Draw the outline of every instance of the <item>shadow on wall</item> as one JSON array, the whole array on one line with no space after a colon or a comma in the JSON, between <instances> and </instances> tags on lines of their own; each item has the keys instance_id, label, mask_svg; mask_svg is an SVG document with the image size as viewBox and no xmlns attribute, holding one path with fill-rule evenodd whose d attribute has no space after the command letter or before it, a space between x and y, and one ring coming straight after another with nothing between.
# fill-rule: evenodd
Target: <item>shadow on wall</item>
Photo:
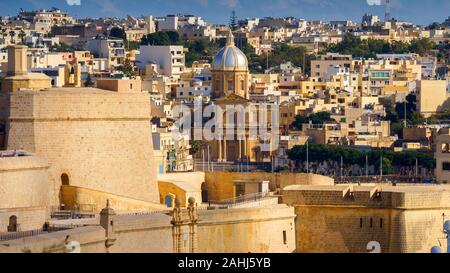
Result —
<instances>
[{"instance_id":1,"label":"shadow on wall","mask_svg":"<svg viewBox=\"0 0 450 273\"><path fill-rule=\"evenodd\" d=\"M448 97L446 101L439 107L438 108L438 112L446 112L450 110L450 94L448 93L447 97Z\"/></svg>"}]
</instances>

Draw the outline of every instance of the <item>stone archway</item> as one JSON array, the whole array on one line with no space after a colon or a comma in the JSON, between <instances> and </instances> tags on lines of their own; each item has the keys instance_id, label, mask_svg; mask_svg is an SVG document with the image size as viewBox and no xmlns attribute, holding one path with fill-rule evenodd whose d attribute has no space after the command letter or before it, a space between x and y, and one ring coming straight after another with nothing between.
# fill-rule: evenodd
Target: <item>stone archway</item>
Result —
<instances>
[{"instance_id":1,"label":"stone archway","mask_svg":"<svg viewBox=\"0 0 450 273\"><path fill-rule=\"evenodd\" d=\"M68 175L69 174L63 173L61 176L61 184L64 186L69 186L70 184L70 179Z\"/></svg>"},{"instance_id":2,"label":"stone archway","mask_svg":"<svg viewBox=\"0 0 450 273\"><path fill-rule=\"evenodd\" d=\"M13 215L9 217L8 233L9 232L18 232L18 228L17 217L16 215Z\"/></svg>"},{"instance_id":3,"label":"stone archway","mask_svg":"<svg viewBox=\"0 0 450 273\"><path fill-rule=\"evenodd\" d=\"M169 208L173 208L175 204L175 198L177 197L173 194L170 193L166 195L164 199L164 204Z\"/></svg>"}]
</instances>

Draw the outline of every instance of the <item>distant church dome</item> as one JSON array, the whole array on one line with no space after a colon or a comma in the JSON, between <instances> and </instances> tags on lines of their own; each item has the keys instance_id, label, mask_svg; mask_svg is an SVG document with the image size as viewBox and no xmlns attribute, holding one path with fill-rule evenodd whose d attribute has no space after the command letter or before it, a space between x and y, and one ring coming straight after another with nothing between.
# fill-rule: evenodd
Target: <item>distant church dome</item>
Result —
<instances>
[{"instance_id":1,"label":"distant church dome","mask_svg":"<svg viewBox=\"0 0 450 273\"><path fill-rule=\"evenodd\" d=\"M230 33L227 39L227 45L218 52L214 58L212 65L212 70L248 70L248 62L247 58L243 52L239 48L235 46L234 41L234 37L230 30Z\"/></svg>"}]
</instances>

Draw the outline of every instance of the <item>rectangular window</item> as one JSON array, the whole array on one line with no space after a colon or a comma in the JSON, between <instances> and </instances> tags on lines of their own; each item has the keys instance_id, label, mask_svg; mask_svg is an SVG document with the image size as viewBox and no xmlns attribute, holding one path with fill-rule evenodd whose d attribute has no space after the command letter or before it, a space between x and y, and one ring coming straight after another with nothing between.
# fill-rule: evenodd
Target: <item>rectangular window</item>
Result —
<instances>
[{"instance_id":1,"label":"rectangular window","mask_svg":"<svg viewBox=\"0 0 450 273\"><path fill-rule=\"evenodd\" d=\"M444 162L442 165L442 169L445 171L450 171L450 162Z\"/></svg>"},{"instance_id":2,"label":"rectangular window","mask_svg":"<svg viewBox=\"0 0 450 273\"><path fill-rule=\"evenodd\" d=\"M287 243L287 234L285 230L283 232L283 241L286 246Z\"/></svg>"},{"instance_id":3,"label":"rectangular window","mask_svg":"<svg viewBox=\"0 0 450 273\"><path fill-rule=\"evenodd\" d=\"M450 153L450 144L446 143L448 144L442 144L441 149L443 154L444 153Z\"/></svg>"},{"instance_id":4,"label":"rectangular window","mask_svg":"<svg viewBox=\"0 0 450 273\"><path fill-rule=\"evenodd\" d=\"M233 91L234 89L234 85L232 80L231 80L229 81L228 82L228 91Z\"/></svg>"}]
</instances>

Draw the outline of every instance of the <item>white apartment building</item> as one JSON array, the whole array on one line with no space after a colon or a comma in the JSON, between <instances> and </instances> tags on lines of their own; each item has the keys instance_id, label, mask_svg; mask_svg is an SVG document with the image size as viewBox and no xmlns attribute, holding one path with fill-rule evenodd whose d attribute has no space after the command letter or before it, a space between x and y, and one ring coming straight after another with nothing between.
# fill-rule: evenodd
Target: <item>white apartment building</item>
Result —
<instances>
[{"instance_id":1,"label":"white apartment building","mask_svg":"<svg viewBox=\"0 0 450 273\"><path fill-rule=\"evenodd\" d=\"M140 53L137 57L136 61L138 67L142 70L146 69L148 64L157 64L160 70L165 76L177 78L184 72L185 68L185 56L183 46L160 46L144 45L140 47Z\"/></svg>"}]
</instances>

